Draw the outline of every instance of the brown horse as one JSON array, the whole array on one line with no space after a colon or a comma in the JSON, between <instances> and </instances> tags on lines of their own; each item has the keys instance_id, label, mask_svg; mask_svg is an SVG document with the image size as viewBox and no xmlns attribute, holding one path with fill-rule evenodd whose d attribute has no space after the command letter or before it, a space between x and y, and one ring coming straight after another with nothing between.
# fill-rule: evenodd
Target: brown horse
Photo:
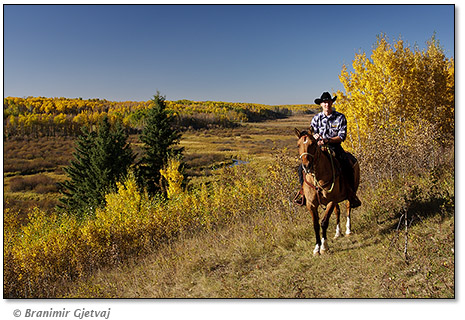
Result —
<instances>
[{"instance_id":1,"label":"brown horse","mask_svg":"<svg viewBox=\"0 0 465 320\"><path fill-rule=\"evenodd\" d=\"M312 216L316 239L316 244L313 254L317 255L328 250L326 231L328 227L331 214L335 210L337 220L336 233L335 238L340 237L340 211L338 203L348 199L348 190L342 174L340 174L340 165L333 155L330 154L326 147L319 147L316 140L313 136L313 128L308 131L300 131L295 128L295 133L298 138L298 143L299 153L302 164L304 180L303 186L303 193L306 199L306 205ZM360 170L358 162L352 157L353 159L352 164L354 171L355 188L358 189L360 178ZM347 201L347 215L346 234L350 234L350 216L351 210L349 201ZM320 240L320 226L318 208L321 205L326 207L321 224L322 233L322 237Z\"/></svg>"}]
</instances>

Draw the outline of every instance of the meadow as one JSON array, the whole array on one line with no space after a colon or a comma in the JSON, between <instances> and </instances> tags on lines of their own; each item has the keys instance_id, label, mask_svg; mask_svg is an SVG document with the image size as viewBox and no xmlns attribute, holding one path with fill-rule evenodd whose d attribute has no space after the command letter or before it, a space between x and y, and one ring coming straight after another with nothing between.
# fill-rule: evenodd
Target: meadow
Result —
<instances>
[{"instance_id":1,"label":"meadow","mask_svg":"<svg viewBox=\"0 0 465 320\"><path fill-rule=\"evenodd\" d=\"M68 166L73 156L75 138L71 136L39 137L13 137L4 141L4 199L6 206L14 211L20 211L23 217L34 207L42 209L53 209L57 204L60 196L56 184L65 180L66 176L63 168ZM219 126L210 127L202 126L198 129L191 128L184 131L180 146L185 148L184 159L187 166L187 174L192 183L207 180L213 170L232 164L234 159L265 158L269 157L271 148L275 147L284 148L288 147L290 142L293 147L292 125L307 126L309 122L308 117L309 114L301 114L303 120L280 119L270 123L255 122L240 126L227 127ZM136 156L141 153L141 144L136 134L131 134L128 140Z\"/></svg>"},{"instance_id":2,"label":"meadow","mask_svg":"<svg viewBox=\"0 0 465 320\"><path fill-rule=\"evenodd\" d=\"M75 298L310 298L455 298L455 246L453 149L436 155L439 164L434 171L425 170L406 179L396 179L374 184L376 172L361 159L362 166L361 207L353 213L353 235L330 241L330 253L317 257L312 256L314 240L311 218L306 209L293 205L290 199L297 190L297 151L293 128L307 128L313 114L307 113L274 120L245 123L239 126L184 131L180 146L185 147L185 158L189 179L186 190L178 198L162 203L156 203L131 190L131 179L120 185L118 193L107 196L107 207L98 212L95 221L82 224L54 216L52 207L58 196L54 183L65 178L62 168L72 156L72 139L58 137L10 140L4 141L4 197L8 207L4 214L6 230L19 230L30 238L15 249L23 248L20 255L13 250L5 255L4 296ZM401 215L406 210L411 220L408 236L408 258L404 253L404 229L398 227ZM6 234L6 250L17 241L16 236ZM138 151L137 136L130 137L134 150ZM336 225L332 216L329 229L331 237ZM242 160L244 164L232 166L233 159Z\"/></svg>"}]
</instances>

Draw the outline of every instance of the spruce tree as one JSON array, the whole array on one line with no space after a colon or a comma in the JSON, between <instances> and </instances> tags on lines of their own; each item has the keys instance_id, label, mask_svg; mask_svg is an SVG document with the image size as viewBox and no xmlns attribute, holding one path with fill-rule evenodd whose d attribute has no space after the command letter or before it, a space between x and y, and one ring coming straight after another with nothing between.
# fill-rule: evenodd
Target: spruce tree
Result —
<instances>
[{"instance_id":1,"label":"spruce tree","mask_svg":"<svg viewBox=\"0 0 465 320\"><path fill-rule=\"evenodd\" d=\"M60 183L60 191L64 197L60 199L59 208L82 216L90 213L93 207L95 207L95 203L89 203L89 200L98 198L89 194L95 191L95 187L92 186L92 180L90 175L91 155L89 151L93 148L93 142L95 139L95 132L90 132L87 127L82 127L82 134L77 139L75 146L74 158L68 167L64 168L64 170L68 177L68 179L62 183Z\"/></svg>"},{"instance_id":2,"label":"spruce tree","mask_svg":"<svg viewBox=\"0 0 465 320\"><path fill-rule=\"evenodd\" d=\"M116 182L126 175L129 167L134 160L134 156L127 142L127 136L122 126L118 124L112 129L107 116L99 122L96 132L90 132L88 129L84 128L76 143L74 158L71 162L71 165L64 169L69 179L61 184L61 191L64 196L60 201L59 207L77 215L80 217L93 216L96 208L104 204L105 194L113 190L116 186Z\"/></svg>"},{"instance_id":3,"label":"spruce tree","mask_svg":"<svg viewBox=\"0 0 465 320\"><path fill-rule=\"evenodd\" d=\"M138 166L138 174L139 182L145 187L149 194L153 195L161 191L162 188L160 171L167 162L169 157L181 154L183 148L176 148L175 146L179 141L181 134L174 126L173 119L166 108L165 97L161 96L158 91L152 100L151 108L148 111L145 120L145 124L140 139L143 144L144 154Z\"/></svg>"}]
</instances>

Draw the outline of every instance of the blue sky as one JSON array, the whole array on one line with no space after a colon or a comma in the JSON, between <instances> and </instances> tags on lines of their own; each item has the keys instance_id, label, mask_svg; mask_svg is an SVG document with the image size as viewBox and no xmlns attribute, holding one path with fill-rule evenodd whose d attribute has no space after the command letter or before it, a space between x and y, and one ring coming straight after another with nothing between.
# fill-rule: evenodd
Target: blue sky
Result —
<instances>
[{"instance_id":1,"label":"blue sky","mask_svg":"<svg viewBox=\"0 0 465 320\"><path fill-rule=\"evenodd\" d=\"M181 99L263 103L272 105L310 103L324 91L343 89L338 77L344 64L350 65L356 53L360 51L370 52L378 34L384 33L392 40L402 37L407 43L423 48L427 40L435 33L448 57L454 57L454 5L125 5L4 5L3 9L4 23L4 96L27 96L101 98L115 101L148 100L159 90L169 100Z\"/></svg>"}]
</instances>

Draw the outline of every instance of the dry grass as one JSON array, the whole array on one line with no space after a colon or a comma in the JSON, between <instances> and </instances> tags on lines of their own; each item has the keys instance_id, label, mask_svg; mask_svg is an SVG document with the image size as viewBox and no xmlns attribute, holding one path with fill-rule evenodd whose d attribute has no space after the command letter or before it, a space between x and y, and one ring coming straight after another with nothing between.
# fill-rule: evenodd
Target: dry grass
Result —
<instances>
[{"instance_id":1,"label":"dry grass","mask_svg":"<svg viewBox=\"0 0 465 320\"><path fill-rule=\"evenodd\" d=\"M72 158L73 144L73 140L68 138L57 137L55 138L19 139L12 139L4 141L4 172L10 175L19 174L24 175L38 173L48 171L60 170L62 166L67 165Z\"/></svg>"},{"instance_id":2,"label":"dry grass","mask_svg":"<svg viewBox=\"0 0 465 320\"><path fill-rule=\"evenodd\" d=\"M142 257L125 259L119 266L103 269L58 289L59 295L69 297L186 298L364 298L451 298L455 297L454 180L453 168L444 166L440 174L427 178L412 177L410 186L402 185L402 194L397 194L399 182L393 180L378 190L365 187L372 184L364 182L361 192L363 206L355 211L353 218L354 235L329 242L330 254L313 257L314 237L310 216L304 208L293 206L289 201L296 188L297 177L294 170L296 154L293 128L307 128L313 115L302 115L297 118L281 119L269 122L249 123L243 127L186 132L181 142L192 171L199 175L197 182L208 176L212 166L234 158L246 160L253 159L260 164L276 160L276 154L282 153L280 163L274 162L279 179L270 179L268 200L257 199L252 212L233 222L208 230L184 234L150 254ZM403 232L395 230L401 211L405 206L418 216L409 230L408 261L403 254ZM330 237L334 231L334 216L330 223ZM274 174L269 170L258 170L262 174Z\"/></svg>"},{"instance_id":3,"label":"dry grass","mask_svg":"<svg viewBox=\"0 0 465 320\"><path fill-rule=\"evenodd\" d=\"M407 265L402 255L402 243L391 245L394 235L384 235L357 230L354 235L330 242L331 250L329 254L313 257L313 233L308 213L303 209L297 209L292 219L276 218L271 224L272 217L259 215L220 230L182 239L145 258L136 260L111 270L101 270L92 277L71 289L69 297L175 298L415 298L454 298L454 258L453 217L448 217L441 221L433 218L411 229L410 261ZM334 224L329 227L334 231Z\"/></svg>"},{"instance_id":4,"label":"dry grass","mask_svg":"<svg viewBox=\"0 0 465 320\"><path fill-rule=\"evenodd\" d=\"M56 184L54 180L46 175L42 174L31 176L26 178L19 176L15 176L9 180L9 188L11 192L15 192L31 190L41 194L55 192L59 191Z\"/></svg>"},{"instance_id":5,"label":"dry grass","mask_svg":"<svg viewBox=\"0 0 465 320\"><path fill-rule=\"evenodd\" d=\"M354 212L352 221L354 234L337 240L329 239L330 253L317 257L313 257L314 237L310 215L304 208L296 207L289 203L293 181L292 160L288 159L277 163L279 179L269 179L278 185L271 185L268 200L251 215L221 228L184 236L143 258L131 260L117 268L103 269L92 276L68 288L65 296L78 297L173 298L455 298L455 238L453 173L445 166L438 174L410 177L408 185L394 181L377 190L365 187L361 192L363 206ZM407 208L410 218L415 217L410 227L408 237L408 259L404 254L404 229L396 230L402 208ZM274 158L268 148L268 154L262 154L261 162ZM281 123L285 130L300 125L292 123ZM330 221L330 237L335 229L333 216ZM277 135L276 140L289 138ZM292 154L295 150L281 152ZM255 141L266 141L261 137ZM254 130L262 129L258 125Z\"/></svg>"}]
</instances>

